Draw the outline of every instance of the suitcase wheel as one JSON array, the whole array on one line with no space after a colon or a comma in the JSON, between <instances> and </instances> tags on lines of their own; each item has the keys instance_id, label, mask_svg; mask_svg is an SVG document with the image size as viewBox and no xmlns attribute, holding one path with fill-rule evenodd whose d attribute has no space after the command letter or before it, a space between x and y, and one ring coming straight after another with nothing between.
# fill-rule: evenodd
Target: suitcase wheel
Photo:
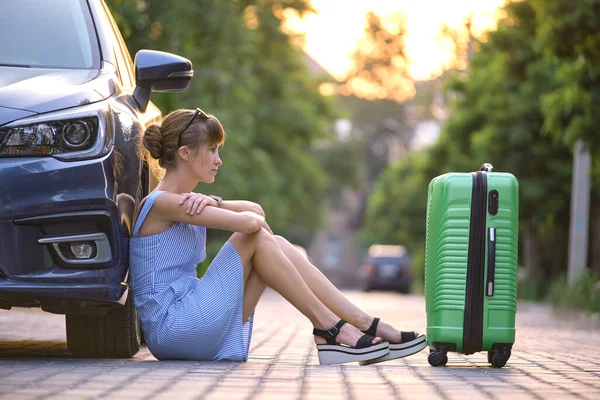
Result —
<instances>
[{"instance_id":1,"label":"suitcase wheel","mask_svg":"<svg viewBox=\"0 0 600 400\"><path fill-rule=\"evenodd\" d=\"M446 365L448 361L447 352L446 350L437 349L435 350L431 350L428 359L429 364L434 367Z\"/></svg>"},{"instance_id":2,"label":"suitcase wheel","mask_svg":"<svg viewBox=\"0 0 600 400\"><path fill-rule=\"evenodd\" d=\"M511 349L495 349L492 351L488 351L488 361L493 367L500 368L506 365L507 362L511 355Z\"/></svg>"}]
</instances>

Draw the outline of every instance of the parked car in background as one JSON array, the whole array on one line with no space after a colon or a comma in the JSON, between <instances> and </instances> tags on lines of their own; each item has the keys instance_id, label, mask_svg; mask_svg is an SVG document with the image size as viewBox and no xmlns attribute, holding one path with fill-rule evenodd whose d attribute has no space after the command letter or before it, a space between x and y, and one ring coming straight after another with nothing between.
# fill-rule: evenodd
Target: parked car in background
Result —
<instances>
[{"instance_id":1,"label":"parked car in background","mask_svg":"<svg viewBox=\"0 0 600 400\"><path fill-rule=\"evenodd\" d=\"M398 245L383 245L377 244L369 247L362 269L362 287L364 291L379 290L394 290L403 293L411 293L412 275L410 260L406 247Z\"/></svg>"},{"instance_id":2,"label":"parked car in background","mask_svg":"<svg viewBox=\"0 0 600 400\"><path fill-rule=\"evenodd\" d=\"M161 111L148 100L152 91L181 91L187 88L193 75L190 60L169 53L141 50L133 62L110 12L102 0L41 1L37 0L3 1L0 13L0 202L0 308L23 307L38 307L47 312L65 314L68 348L75 356L96 357L131 357L139 350L142 330L128 288L128 245L136 206L149 191L149 171L136 152L136 140L148 124L161 118Z\"/></svg>"}]
</instances>

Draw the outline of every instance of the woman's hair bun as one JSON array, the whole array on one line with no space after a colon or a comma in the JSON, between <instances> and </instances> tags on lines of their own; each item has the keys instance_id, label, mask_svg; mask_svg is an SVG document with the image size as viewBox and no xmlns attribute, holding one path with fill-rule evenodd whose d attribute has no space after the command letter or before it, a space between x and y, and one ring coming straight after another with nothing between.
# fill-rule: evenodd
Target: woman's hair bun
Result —
<instances>
[{"instance_id":1,"label":"woman's hair bun","mask_svg":"<svg viewBox=\"0 0 600 400\"><path fill-rule=\"evenodd\" d=\"M161 158L163 151L163 137L160 125L156 123L152 123L147 127L145 132L143 136L143 144L150 154L152 158L157 159L157 160Z\"/></svg>"}]
</instances>

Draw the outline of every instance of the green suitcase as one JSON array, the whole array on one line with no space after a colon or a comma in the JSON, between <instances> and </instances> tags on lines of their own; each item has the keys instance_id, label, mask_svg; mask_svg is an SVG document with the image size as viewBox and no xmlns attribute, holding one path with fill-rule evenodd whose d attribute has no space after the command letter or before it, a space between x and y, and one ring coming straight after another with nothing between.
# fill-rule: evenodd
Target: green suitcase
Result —
<instances>
[{"instance_id":1,"label":"green suitcase","mask_svg":"<svg viewBox=\"0 0 600 400\"><path fill-rule=\"evenodd\" d=\"M428 360L433 367L447 364L447 351L471 354L481 351L488 351L488 362L497 367L503 367L510 357L515 338L515 321L517 294L518 208L518 181L512 174L492 172L491 164L484 164L479 172L467 173L448 173L434 178L430 183L428 189L425 274L425 298L427 317L427 338L430 349Z\"/></svg>"}]
</instances>

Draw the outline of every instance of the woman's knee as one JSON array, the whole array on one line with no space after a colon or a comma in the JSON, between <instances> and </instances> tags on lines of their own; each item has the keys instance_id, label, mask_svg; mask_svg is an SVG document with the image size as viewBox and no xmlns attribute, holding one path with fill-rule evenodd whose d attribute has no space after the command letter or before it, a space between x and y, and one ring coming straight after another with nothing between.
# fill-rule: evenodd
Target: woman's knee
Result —
<instances>
[{"instance_id":1,"label":"woman's knee","mask_svg":"<svg viewBox=\"0 0 600 400\"><path fill-rule=\"evenodd\" d=\"M249 252L253 254L258 246L267 244L274 241L273 236L269 232L264 229L262 229L255 232L249 233L234 232L228 241L235 246L239 253L245 252Z\"/></svg>"},{"instance_id":2,"label":"woman's knee","mask_svg":"<svg viewBox=\"0 0 600 400\"><path fill-rule=\"evenodd\" d=\"M234 232L227 241L235 247L243 262L245 267L254 254L256 249L256 239L255 235L246 233Z\"/></svg>"},{"instance_id":3,"label":"woman's knee","mask_svg":"<svg viewBox=\"0 0 600 400\"><path fill-rule=\"evenodd\" d=\"M275 240L280 246L283 245L289 244L289 242L283 237L279 235L273 235L273 237Z\"/></svg>"},{"instance_id":4,"label":"woman's knee","mask_svg":"<svg viewBox=\"0 0 600 400\"><path fill-rule=\"evenodd\" d=\"M233 244L242 244L240 245L246 246L254 242L256 237L255 233L250 233L234 232L230 237L228 241L232 243Z\"/></svg>"},{"instance_id":5,"label":"woman's knee","mask_svg":"<svg viewBox=\"0 0 600 400\"><path fill-rule=\"evenodd\" d=\"M265 229L263 228L256 232L255 233L258 245L263 246L269 246L276 245L277 243L275 236L270 233Z\"/></svg>"},{"instance_id":6,"label":"woman's knee","mask_svg":"<svg viewBox=\"0 0 600 400\"><path fill-rule=\"evenodd\" d=\"M285 252L283 253L289 254L290 251L294 251L295 249L291 243L285 238L279 235L274 235L273 237L281 250Z\"/></svg>"}]
</instances>

